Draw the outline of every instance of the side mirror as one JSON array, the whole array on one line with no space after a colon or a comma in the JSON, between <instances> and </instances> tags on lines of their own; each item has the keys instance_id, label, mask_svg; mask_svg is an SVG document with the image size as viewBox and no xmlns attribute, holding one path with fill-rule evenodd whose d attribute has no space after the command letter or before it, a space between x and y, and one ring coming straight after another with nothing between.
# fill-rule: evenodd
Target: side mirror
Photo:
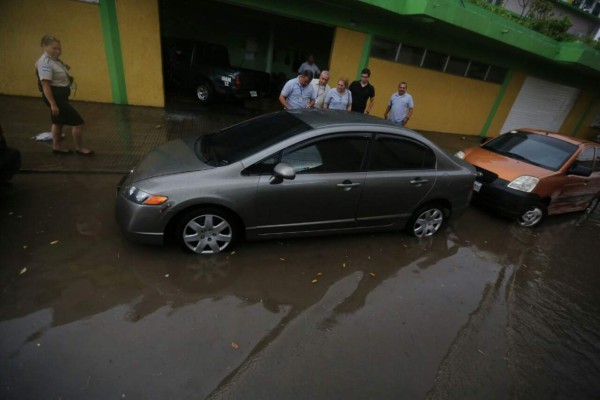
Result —
<instances>
[{"instance_id":1,"label":"side mirror","mask_svg":"<svg viewBox=\"0 0 600 400\"><path fill-rule=\"evenodd\" d=\"M295 179L296 174L294 168L290 165L286 163L278 163L273 170L273 174L271 177L269 182L272 184L278 184L285 180L291 180Z\"/></svg>"},{"instance_id":2,"label":"side mirror","mask_svg":"<svg viewBox=\"0 0 600 400\"><path fill-rule=\"evenodd\" d=\"M588 177L592 174L592 169L588 167L580 165L573 165L569 168L568 173L570 174L579 176Z\"/></svg>"}]
</instances>

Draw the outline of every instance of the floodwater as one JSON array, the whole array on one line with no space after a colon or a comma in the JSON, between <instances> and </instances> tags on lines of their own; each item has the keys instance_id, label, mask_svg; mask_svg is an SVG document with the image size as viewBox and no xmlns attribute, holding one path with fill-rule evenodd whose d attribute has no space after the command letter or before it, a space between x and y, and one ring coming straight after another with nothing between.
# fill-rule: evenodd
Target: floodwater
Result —
<instances>
[{"instance_id":1,"label":"floodwater","mask_svg":"<svg viewBox=\"0 0 600 400\"><path fill-rule=\"evenodd\" d=\"M120 176L112 174L19 174L14 179L14 187L0 189L0 399L552 399L596 399L600 397L600 303L599 254L600 210L588 217L578 214L551 217L538 229L529 230L475 208L434 237L420 240L396 233L241 243L235 251L209 258L185 253L176 246L152 247L127 242L119 232L113 218L114 190Z\"/></svg>"}]
</instances>

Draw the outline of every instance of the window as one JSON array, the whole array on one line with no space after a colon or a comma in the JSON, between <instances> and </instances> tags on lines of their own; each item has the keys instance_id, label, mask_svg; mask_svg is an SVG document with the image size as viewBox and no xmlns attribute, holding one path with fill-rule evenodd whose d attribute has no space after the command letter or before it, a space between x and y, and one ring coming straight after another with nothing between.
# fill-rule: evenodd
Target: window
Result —
<instances>
[{"instance_id":1,"label":"window","mask_svg":"<svg viewBox=\"0 0 600 400\"><path fill-rule=\"evenodd\" d=\"M435 155L431 149L419 143L409 140L386 137L379 137L376 142L369 170L374 171L403 170L428 169L434 169L436 164Z\"/></svg>"},{"instance_id":2,"label":"window","mask_svg":"<svg viewBox=\"0 0 600 400\"><path fill-rule=\"evenodd\" d=\"M446 65L446 60L447 62L448 57L447 55L428 50L427 51L423 63L422 67L442 71L443 71Z\"/></svg>"},{"instance_id":3,"label":"window","mask_svg":"<svg viewBox=\"0 0 600 400\"><path fill-rule=\"evenodd\" d=\"M324 173L361 171L364 158L369 140L367 137L338 137L318 141L299 148L292 149L284 152L281 158L281 162L287 163L293 166L297 174L308 173Z\"/></svg>"},{"instance_id":4,"label":"window","mask_svg":"<svg viewBox=\"0 0 600 400\"><path fill-rule=\"evenodd\" d=\"M415 65L420 66L422 61L424 50L423 48L419 48L411 46L405 44L401 44L400 51L398 55L397 61L401 63Z\"/></svg>"},{"instance_id":5,"label":"window","mask_svg":"<svg viewBox=\"0 0 600 400\"><path fill-rule=\"evenodd\" d=\"M502 84L503 83L505 79L507 74L507 70L506 68L498 67L491 65L488 73L486 77L486 81Z\"/></svg>"},{"instance_id":6,"label":"window","mask_svg":"<svg viewBox=\"0 0 600 400\"><path fill-rule=\"evenodd\" d=\"M489 66L489 65L473 61L472 60L467 71L467 77L483 80L485 79Z\"/></svg>"},{"instance_id":7,"label":"window","mask_svg":"<svg viewBox=\"0 0 600 400\"><path fill-rule=\"evenodd\" d=\"M445 72L461 76L465 76L469 62L468 60L456 57L450 56L447 64Z\"/></svg>"},{"instance_id":8,"label":"window","mask_svg":"<svg viewBox=\"0 0 600 400\"><path fill-rule=\"evenodd\" d=\"M595 150L595 162L593 170L596 171L600 171L600 147L596 147Z\"/></svg>"},{"instance_id":9,"label":"window","mask_svg":"<svg viewBox=\"0 0 600 400\"><path fill-rule=\"evenodd\" d=\"M396 59L396 55L399 44L384 40L380 39L374 39L371 50L371 55L375 57L393 61L397 60Z\"/></svg>"},{"instance_id":10,"label":"window","mask_svg":"<svg viewBox=\"0 0 600 400\"><path fill-rule=\"evenodd\" d=\"M465 77L476 79L498 84L503 84L508 72L506 68L494 66L489 64L478 62L474 60L465 59L423 48L409 45L404 43L399 43L379 38L374 38L371 50L371 56L404 64L412 65ZM498 4L502 0L496 0ZM600 5L600 0L597 0L599 5Z\"/></svg>"}]
</instances>

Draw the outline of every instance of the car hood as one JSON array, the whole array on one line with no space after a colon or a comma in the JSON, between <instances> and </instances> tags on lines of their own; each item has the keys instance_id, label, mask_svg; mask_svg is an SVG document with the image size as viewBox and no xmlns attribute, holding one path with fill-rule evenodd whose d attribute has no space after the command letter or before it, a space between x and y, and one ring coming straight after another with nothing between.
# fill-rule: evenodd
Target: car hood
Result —
<instances>
[{"instance_id":1,"label":"car hood","mask_svg":"<svg viewBox=\"0 0 600 400\"><path fill-rule=\"evenodd\" d=\"M521 161L477 147L464 150L465 155L464 160L478 167L497 174L499 178L510 182L520 176L526 175L541 178L553 173L553 171Z\"/></svg>"},{"instance_id":2,"label":"car hood","mask_svg":"<svg viewBox=\"0 0 600 400\"><path fill-rule=\"evenodd\" d=\"M194 149L197 138L193 138L185 141L180 139L171 141L164 144L147 154L134 171L133 181L138 181L154 177L179 173L210 169L214 167L204 163L196 156Z\"/></svg>"}]
</instances>

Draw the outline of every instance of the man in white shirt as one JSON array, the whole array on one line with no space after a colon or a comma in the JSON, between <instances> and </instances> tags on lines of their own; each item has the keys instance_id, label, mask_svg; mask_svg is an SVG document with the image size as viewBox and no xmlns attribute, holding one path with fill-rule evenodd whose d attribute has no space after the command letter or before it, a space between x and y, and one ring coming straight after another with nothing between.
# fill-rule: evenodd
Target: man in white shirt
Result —
<instances>
[{"instance_id":1,"label":"man in white shirt","mask_svg":"<svg viewBox=\"0 0 600 400\"><path fill-rule=\"evenodd\" d=\"M309 54L306 61L300 65L299 70L298 68L298 73L301 74L306 70L312 71L313 75L313 76L317 76L321 72L319 68L314 62L314 58L312 54Z\"/></svg>"}]
</instances>

